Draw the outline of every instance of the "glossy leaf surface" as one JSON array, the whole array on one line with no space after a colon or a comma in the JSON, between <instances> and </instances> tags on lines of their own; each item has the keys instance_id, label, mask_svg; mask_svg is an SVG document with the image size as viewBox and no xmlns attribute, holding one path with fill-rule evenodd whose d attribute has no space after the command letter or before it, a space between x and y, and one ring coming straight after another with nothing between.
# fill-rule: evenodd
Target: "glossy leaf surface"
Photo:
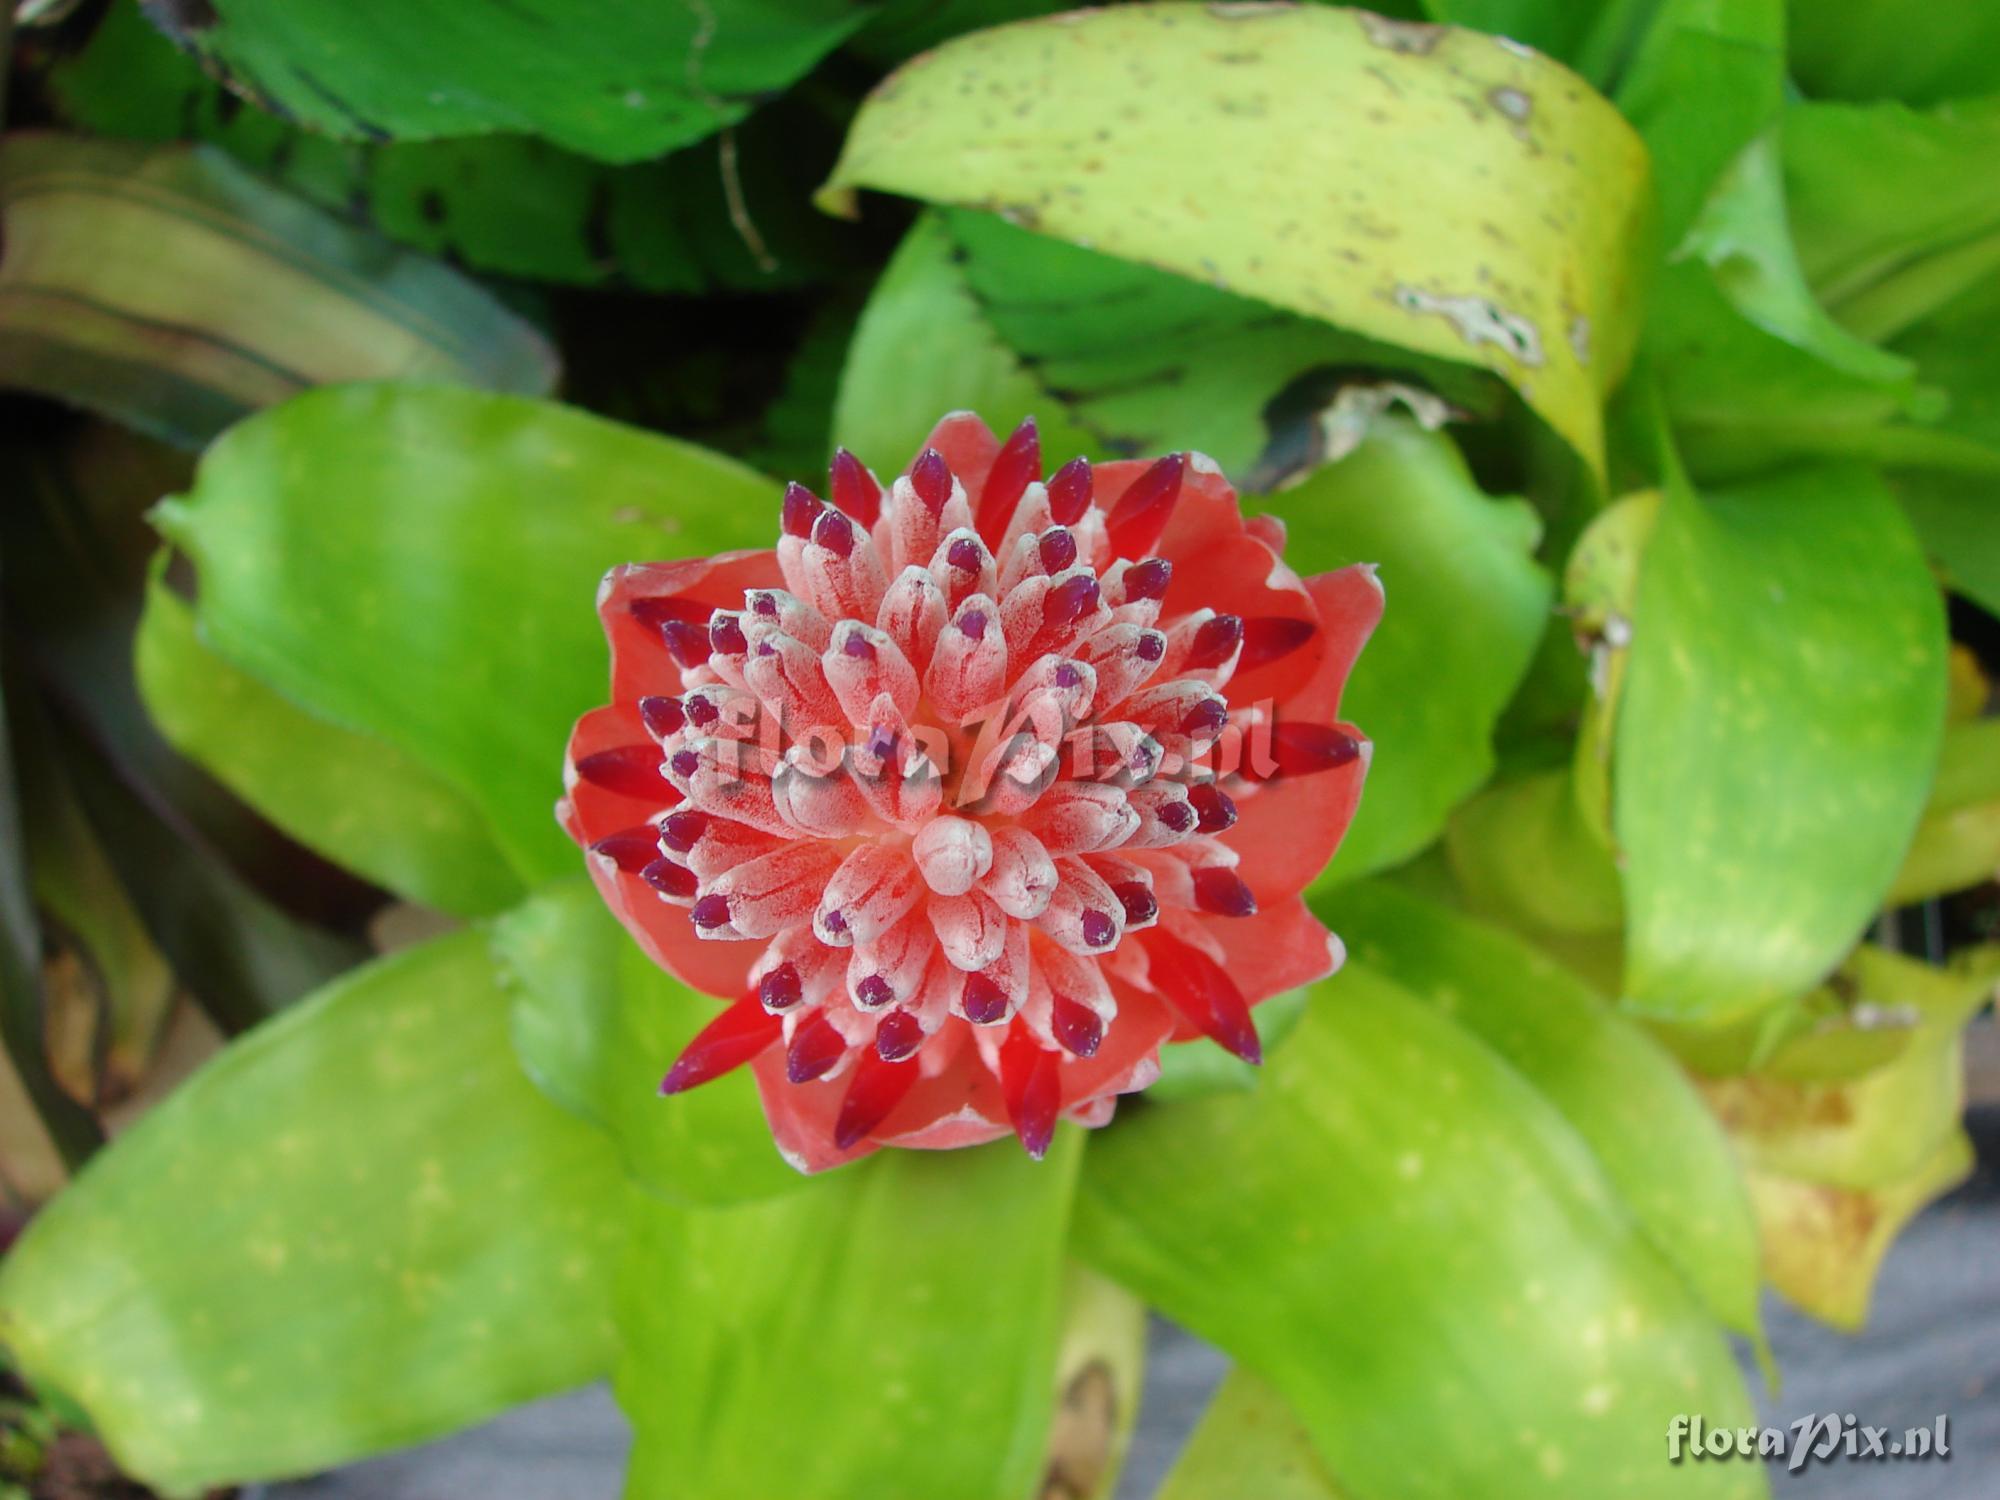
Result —
<instances>
[{"instance_id":1,"label":"glossy leaf surface","mask_svg":"<svg viewBox=\"0 0 2000 1500\"><path fill-rule=\"evenodd\" d=\"M775 487L737 464L688 445L615 425L560 406L444 388L383 385L314 392L235 428L205 456L191 492L160 507L160 528L196 562L198 619L205 640L226 660L330 722L393 744L479 807L519 876L531 881L575 871L579 855L550 813L560 789L561 748L576 716L602 699L608 659L592 600L601 575L614 564L771 543L776 509Z\"/></svg>"}]
</instances>

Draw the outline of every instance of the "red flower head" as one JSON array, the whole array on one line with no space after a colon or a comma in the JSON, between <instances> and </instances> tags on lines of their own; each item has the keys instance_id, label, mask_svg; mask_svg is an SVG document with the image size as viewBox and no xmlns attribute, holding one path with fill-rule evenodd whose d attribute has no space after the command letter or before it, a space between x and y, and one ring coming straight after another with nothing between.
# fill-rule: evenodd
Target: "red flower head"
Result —
<instances>
[{"instance_id":1,"label":"red flower head","mask_svg":"<svg viewBox=\"0 0 2000 1500\"><path fill-rule=\"evenodd\" d=\"M1303 581L1284 566L1282 525L1240 515L1233 490L1199 453L1092 468L1079 458L1044 480L1032 422L1001 444L976 416L952 414L887 492L854 457L836 454L827 504L799 485L785 492L777 549L614 569L599 596L613 657L612 703L583 717L572 736L561 815L611 907L653 958L686 983L733 1003L675 1061L662 1090L671 1094L750 1063L780 1150L801 1170L821 1170L885 1144L947 1149L1013 1132L1040 1156L1059 1117L1102 1125L1120 1095L1153 1080L1161 1044L1206 1037L1255 1062L1252 1004L1332 971L1341 949L1300 899L1350 823L1368 761L1368 742L1335 719L1342 684L1383 603L1371 569L1357 566Z\"/></svg>"}]
</instances>

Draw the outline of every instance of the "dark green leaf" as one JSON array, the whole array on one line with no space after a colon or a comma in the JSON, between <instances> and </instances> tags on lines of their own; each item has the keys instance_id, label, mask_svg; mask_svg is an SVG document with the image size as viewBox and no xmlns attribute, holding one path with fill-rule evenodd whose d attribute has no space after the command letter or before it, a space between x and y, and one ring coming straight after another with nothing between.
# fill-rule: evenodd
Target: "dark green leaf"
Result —
<instances>
[{"instance_id":1,"label":"dark green leaf","mask_svg":"<svg viewBox=\"0 0 2000 1500\"><path fill-rule=\"evenodd\" d=\"M1783 139L1785 193L1802 265L1814 288L1845 325L1872 338L1890 338L2000 265L2000 187L1985 168L2000 150L2000 99L1964 100L1921 113L1899 104L1804 104L1787 111Z\"/></svg>"},{"instance_id":2,"label":"dark green leaf","mask_svg":"<svg viewBox=\"0 0 2000 1500\"><path fill-rule=\"evenodd\" d=\"M537 394L554 384L555 356L539 335L460 274L341 224L263 183L211 148L155 147L50 135L16 135L0 151L0 208L5 212L6 252L0 263L0 347L11 383L82 404L184 446L199 446L237 417L320 382L373 377L449 380Z\"/></svg>"},{"instance_id":3,"label":"dark green leaf","mask_svg":"<svg viewBox=\"0 0 2000 1500\"><path fill-rule=\"evenodd\" d=\"M1788 0L1791 65L1799 83L1812 95L1854 99L1898 98L1917 105L1949 97L2000 92L2000 10L1975 2L1941 6L1925 0Z\"/></svg>"},{"instance_id":4,"label":"dark green leaf","mask_svg":"<svg viewBox=\"0 0 2000 1500\"><path fill-rule=\"evenodd\" d=\"M794 285L839 262L853 234L814 212L805 199L831 162L837 139L827 116L795 97L764 107L744 121L728 142L705 141L657 161L612 167L531 137L490 135L436 141L372 142L332 139L250 107L147 24L133 0L115 0L79 53L54 60L46 84L65 120L98 133L162 142L189 137L216 143L240 161L336 215L373 227L392 240L484 270L555 281L593 284L618 279L660 292L700 291L714 281L730 287L765 288Z\"/></svg>"},{"instance_id":5,"label":"dark green leaf","mask_svg":"<svg viewBox=\"0 0 2000 1500\"><path fill-rule=\"evenodd\" d=\"M1078 1207L1078 1252L1268 1379L1294 1408L1337 1481L1364 1496L1657 1495L1668 1481L1676 1493L1762 1495L1763 1480L1753 1465L1665 1466L1661 1439L1674 1413L1700 1410L1717 1425L1749 1420L1749 1406L1725 1341L1629 1216L1578 1135L1523 1078L1454 1023L1376 976L1353 968L1319 987L1300 1029L1269 1065L1260 1090L1136 1112L1091 1145Z\"/></svg>"},{"instance_id":6,"label":"dark green leaf","mask_svg":"<svg viewBox=\"0 0 2000 1500\"><path fill-rule=\"evenodd\" d=\"M580 13L560 0L516 0L505 7L397 4L392 0L214 0L214 4L154 8L153 15L176 41L262 106L311 130L346 140L423 139L507 132L540 135L570 149L609 161L636 162L693 141L743 117L760 98L792 83L868 18L870 7L841 0L716 0L697 6L619 5Z\"/></svg>"},{"instance_id":7,"label":"dark green leaf","mask_svg":"<svg viewBox=\"0 0 2000 1500\"><path fill-rule=\"evenodd\" d=\"M581 878L539 894L493 925L495 957L514 992L513 1028L516 1047L526 1071L557 1103L603 1126L615 1142L627 1170L642 1186L658 1194L694 1203L728 1203L794 1191L808 1181L779 1158L748 1070L741 1070L680 1097L662 1099L657 1085L687 1042L719 1014L719 1002L690 990L658 968L616 922L592 884Z\"/></svg>"},{"instance_id":8,"label":"dark green leaf","mask_svg":"<svg viewBox=\"0 0 2000 1500\"><path fill-rule=\"evenodd\" d=\"M1665 1015L1723 1019L1806 990L1834 965L1884 896L1914 830L1935 765L1946 699L1943 606L1906 522L1878 481L1861 470L1824 468L1703 496L1671 483L1643 560L1613 757L1614 829L1622 852L1628 947L1627 997L1642 1009Z\"/></svg>"},{"instance_id":9,"label":"dark green leaf","mask_svg":"<svg viewBox=\"0 0 2000 1500\"><path fill-rule=\"evenodd\" d=\"M424 1438L600 1374L611 1360L610 1263L625 1230L627 1196L603 1138L547 1103L518 1071L483 939L464 933L378 963L235 1044L108 1152L34 1224L0 1269L0 1314L9 1351L29 1377L80 1404L127 1471L178 1493L249 1478L304 1472Z\"/></svg>"},{"instance_id":10,"label":"dark green leaf","mask_svg":"<svg viewBox=\"0 0 2000 1500\"><path fill-rule=\"evenodd\" d=\"M1653 14L1615 97L1620 107L1647 142L1660 198L1662 242L1670 254L1676 250L1730 163L1777 118L1784 99L1783 0L1662 0Z\"/></svg>"},{"instance_id":11,"label":"dark green leaf","mask_svg":"<svg viewBox=\"0 0 2000 1500\"><path fill-rule=\"evenodd\" d=\"M157 725L178 750L203 764L255 808L300 841L397 894L458 915L499 911L523 894L476 805L397 747L311 716L205 647L190 608L155 578L134 646L139 685Z\"/></svg>"},{"instance_id":12,"label":"dark green leaf","mask_svg":"<svg viewBox=\"0 0 2000 1500\"><path fill-rule=\"evenodd\" d=\"M1738 1332L1756 1336L1758 1275L1755 1225L1728 1143L1671 1055L1569 973L1521 941L1378 880L1331 892L1317 903L1320 913L1347 943L1350 959L1398 983L1471 1032L1533 1083L1581 1135L1652 1241L1695 1287L1716 1317Z\"/></svg>"},{"instance_id":13,"label":"dark green leaf","mask_svg":"<svg viewBox=\"0 0 2000 1500\"><path fill-rule=\"evenodd\" d=\"M688 1210L648 1200L622 1283L620 1320L626 1348L615 1385L636 1432L626 1494L766 1497L808 1488L816 1500L863 1500L879 1496L947 1496L954 1500L1017 1500L1040 1474L1053 1394L1067 1218L1083 1139L1065 1129L1046 1162L1033 1163L1010 1141L961 1152L891 1151L812 1181L803 1191L745 1206Z\"/></svg>"},{"instance_id":14,"label":"dark green leaf","mask_svg":"<svg viewBox=\"0 0 2000 1500\"><path fill-rule=\"evenodd\" d=\"M576 870L578 855L553 822L563 745L574 718L603 699L607 657L592 599L602 573L619 563L770 544L777 497L769 482L717 455L549 404L441 387L383 385L315 391L233 428L205 455L192 492L160 507L159 525L199 569L197 616L205 641L226 660L325 720L394 745L478 807L521 878L532 882Z\"/></svg>"}]
</instances>

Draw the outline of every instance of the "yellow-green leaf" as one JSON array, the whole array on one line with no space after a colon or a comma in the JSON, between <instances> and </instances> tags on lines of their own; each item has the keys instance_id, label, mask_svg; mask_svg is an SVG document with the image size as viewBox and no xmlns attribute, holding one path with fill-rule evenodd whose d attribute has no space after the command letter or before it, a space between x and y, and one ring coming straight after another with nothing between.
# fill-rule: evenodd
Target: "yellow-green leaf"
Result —
<instances>
[{"instance_id":1,"label":"yellow-green leaf","mask_svg":"<svg viewBox=\"0 0 2000 1500\"><path fill-rule=\"evenodd\" d=\"M903 67L865 104L821 201L839 209L862 187L997 212L1029 228L1203 280L1395 345L1497 371L1594 467L1602 463L1601 399L1623 373L1635 330L1638 262L1650 203L1644 148L1613 107L1559 65L1497 37L1318 6L1138 4L1018 24L959 38Z\"/></svg>"},{"instance_id":2,"label":"yellow-green leaf","mask_svg":"<svg viewBox=\"0 0 2000 1500\"><path fill-rule=\"evenodd\" d=\"M80 1404L126 1471L177 1494L244 1479L301 1473L428 1437L604 1373L613 1355L609 1262L624 1233L627 1196L608 1144L544 1100L518 1069L484 940L467 932L364 968L232 1046L110 1150L35 1221L0 1269L0 1338L27 1377Z\"/></svg>"},{"instance_id":3,"label":"yellow-green leaf","mask_svg":"<svg viewBox=\"0 0 2000 1500\"><path fill-rule=\"evenodd\" d=\"M86 405L182 445L196 448L236 418L322 382L371 378L429 379L539 395L555 383L556 357L545 340L483 288L442 264L352 228L268 185L216 150L35 134L10 136L0 150L0 213L4 213L5 250L0 262L0 361L9 383Z\"/></svg>"}]
</instances>

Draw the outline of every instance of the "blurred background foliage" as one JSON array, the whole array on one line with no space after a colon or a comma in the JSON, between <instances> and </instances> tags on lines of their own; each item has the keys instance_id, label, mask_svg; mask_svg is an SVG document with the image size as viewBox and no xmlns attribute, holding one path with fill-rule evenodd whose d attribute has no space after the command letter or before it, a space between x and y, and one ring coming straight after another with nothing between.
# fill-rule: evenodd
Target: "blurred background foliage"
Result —
<instances>
[{"instance_id":1,"label":"blurred background foliage","mask_svg":"<svg viewBox=\"0 0 2000 1500\"><path fill-rule=\"evenodd\" d=\"M1109 6L1069 21L1035 0L706 0L687 7L300 0L26 0L14 10L0 170L0 689L0 1169L8 1236L36 1224L0 1273L0 1340L47 1407L7 1406L0 1492L83 1428L163 1494L313 1469L456 1428L511 1403L611 1372L637 1433L631 1494L770 1495L810 1457L827 1495L1108 1495L1137 1396L1137 1296L1219 1344L1239 1362L1164 1494L1393 1497L1762 1490L1755 1468L1663 1466L1658 1435L1674 1410L1748 1410L1718 1328L1759 1349L1758 1286L1852 1328L1896 1230L1968 1171L1962 1034L2000 981L2000 176L2000 10L1972 0L1409 0L1378 15L1311 6ZM809 1184L778 1165L743 1077L660 1109L649 1086L710 1009L640 959L587 892L549 813L564 734L605 673L589 590L610 563L765 542L780 480L818 481L836 441L889 473L956 406L1004 429L1032 413L1052 461L1202 448L1287 529L1299 572L1377 561L1390 605L1344 705L1377 746L1360 819L1312 895L1352 957L1303 1007L1275 1005L1265 1073L1193 1057L1101 1137L1069 1140L1039 1172L1005 1154L876 1161ZM836 1244L842 1256L775 1267L770 1248ZM822 1393L773 1431L773 1388Z\"/></svg>"}]
</instances>

